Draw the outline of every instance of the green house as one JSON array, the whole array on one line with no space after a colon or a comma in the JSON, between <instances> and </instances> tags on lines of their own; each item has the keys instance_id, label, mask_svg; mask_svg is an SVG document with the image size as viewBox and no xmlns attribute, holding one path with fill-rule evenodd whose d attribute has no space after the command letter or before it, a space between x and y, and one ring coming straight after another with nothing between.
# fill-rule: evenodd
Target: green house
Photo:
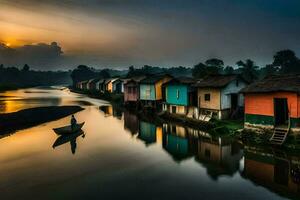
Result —
<instances>
[{"instance_id":1,"label":"green house","mask_svg":"<svg viewBox=\"0 0 300 200\"><path fill-rule=\"evenodd\" d=\"M197 106L197 95L196 91L191 85L195 83L195 79L187 77L178 77L180 78L175 78L171 80L163 85L165 94L165 102L163 108L163 110L171 113L182 114L187 114L189 105L190 106Z\"/></svg>"}]
</instances>

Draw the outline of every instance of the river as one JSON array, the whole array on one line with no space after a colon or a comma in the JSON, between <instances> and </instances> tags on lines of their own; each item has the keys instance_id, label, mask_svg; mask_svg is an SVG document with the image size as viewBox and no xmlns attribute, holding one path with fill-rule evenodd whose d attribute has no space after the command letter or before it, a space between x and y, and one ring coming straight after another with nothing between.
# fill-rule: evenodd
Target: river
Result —
<instances>
[{"instance_id":1,"label":"river","mask_svg":"<svg viewBox=\"0 0 300 200\"><path fill-rule=\"evenodd\" d=\"M44 106L79 105L86 109L75 115L79 122L85 122L84 133L61 139L51 129L69 124L70 117L64 118L27 129L0 138L0 185L1 199L130 199L265 199L298 199L300 194L300 181L299 176L300 156L272 149L262 149L257 147L245 146L231 138L223 137L214 137L202 131L170 123L154 123L143 116L138 116L128 111L112 107L108 102L91 98L64 90L53 88L32 88L0 93L0 113L7 113L29 108Z\"/></svg>"}]
</instances>

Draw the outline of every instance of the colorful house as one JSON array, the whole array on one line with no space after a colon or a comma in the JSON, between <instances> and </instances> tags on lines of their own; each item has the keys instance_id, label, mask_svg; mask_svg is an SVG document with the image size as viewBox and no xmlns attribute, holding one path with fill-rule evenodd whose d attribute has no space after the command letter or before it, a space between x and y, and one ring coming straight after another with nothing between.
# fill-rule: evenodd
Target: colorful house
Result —
<instances>
[{"instance_id":1,"label":"colorful house","mask_svg":"<svg viewBox=\"0 0 300 200\"><path fill-rule=\"evenodd\" d=\"M140 76L138 77L134 77L124 81L124 102L127 103L133 102L137 102L139 99L140 86L139 85L140 81L146 78L145 76Z\"/></svg>"},{"instance_id":2,"label":"colorful house","mask_svg":"<svg viewBox=\"0 0 300 200\"><path fill-rule=\"evenodd\" d=\"M113 82L117 80L119 78L109 78L111 79L106 79L104 85L105 83L105 91L111 93L113 92Z\"/></svg>"},{"instance_id":3,"label":"colorful house","mask_svg":"<svg viewBox=\"0 0 300 200\"><path fill-rule=\"evenodd\" d=\"M245 96L245 128L273 129L279 128L280 129L289 129L293 132L300 133L300 75L278 75L276 76L271 76L250 85L242 90Z\"/></svg>"},{"instance_id":4,"label":"colorful house","mask_svg":"<svg viewBox=\"0 0 300 200\"><path fill-rule=\"evenodd\" d=\"M162 102L163 98L163 96L162 85L172 79L171 75L161 74L159 75L153 75L148 77L144 79L140 82L140 101L142 101L144 105L156 106L158 102Z\"/></svg>"},{"instance_id":5,"label":"colorful house","mask_svg":"<svg viewBox=\"0 0 300 200\"><path fill-rule=\"evenodd\" d=\"M96 90L102 93L104 93L105 89L105 87L104 82L105 84L105 79L100 79L95 83L96 87Z\"/></svg>"},{"instance_id":6,"label":"colorful house","mask_svg":"<svg viewBox=\"0 0 300 200\"><path fill-rule=\"evenodd\" d=\"M88 86L88 90L92 91L96 91L97 89L97 82L101 79L91 79L90 81L89 79Z\"/></svg>"},{"instance_id":7,"label":"colorful house","mask_svg":"<svg viewBox=\"0 0 300 200\"><path fill-rule=\"evenodd\" d=\"M124 81L122 79L118 79L112 82L113 90L114 93L118 93L119 94L124 92Z\"/></svg>"},{"instance_id":8,"label":"colorful house","mask_svg":"<svg viewBox=\"0 0 300 200\"><path fill-rule=\"evenodd\" d=\"M212 75L208 76L193 85L198 88L198 106L200 115L209 115L212 117L219 119L224 119L228 118L233 117L239 112L244 105L243 94L239 93L241 89L245 88L247 86L247 82L238 75Z\"/></svg>"},{"instance_id":9,"label":"colorful house","mask_svg":"<svg viewBox=\"0 0 300 200\"><path fill-rule=\"evenodd\" d=\"M163 85L165 93L165 102L163 106L163 110L168 112L171 113L180 114L184 114L184 115L188 113L188 107L193 106L197 106L197 90L193 87L190 86L195 83L195 79L187 77L178 77L180 78L175 78L171 80Z\"/></svg>"},{"instance_id":10,"label":"colorful house","mask_svg":"<svg viewBox=\"0 0 300 200\"><path fill-rule=\"evenodd\" d=\"M83 89L82 82L77 82L76 84L76 88L82 90Z\"/></svg>"},{"instance_id":11,"label":"colorful house","mask_svg":"<svg viewBox=\"0 0 300 200\"><path fill-rule=\"evenodd\" d=\"M82 81L81 84L82 90L88 90L88 84L89 80L85 80L87 81Z\"/></svg>"}]
</instances>

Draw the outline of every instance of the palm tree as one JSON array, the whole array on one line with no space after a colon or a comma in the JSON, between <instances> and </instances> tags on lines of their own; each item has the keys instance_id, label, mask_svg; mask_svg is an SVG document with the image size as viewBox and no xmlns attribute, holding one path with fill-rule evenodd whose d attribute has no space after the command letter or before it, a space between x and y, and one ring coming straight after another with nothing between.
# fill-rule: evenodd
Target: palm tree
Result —
<instances>
[{"instance_id":1,"label":"palm tree","mask_svg":"<svg viewBox=\"0 0 300 200\"><path fill-rule=\"evenodd\" d=\"M243 79L244 77L247 81L252 82L257 79L257 71L259 68L259 67L255 65L254 61L250 60L252 59L247 59L245 62L240 60L236 64L239 66L242 73Z\"/></svg>"}]
</instances>

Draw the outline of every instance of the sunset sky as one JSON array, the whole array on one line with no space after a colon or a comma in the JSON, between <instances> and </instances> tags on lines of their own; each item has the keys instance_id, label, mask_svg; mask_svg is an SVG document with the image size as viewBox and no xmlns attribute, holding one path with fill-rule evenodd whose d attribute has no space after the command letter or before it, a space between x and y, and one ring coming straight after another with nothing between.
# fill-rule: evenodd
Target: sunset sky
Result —
<instances>
[{"instance_id":1,"label":"sunset sky","mask_svg":"<svg viewBox=\"0 0 300 200\"><path fill-rule=\"evenodd\" d=\"M145 64L168 67L181 65L186 66L192 66L209 58L215 57L223 59L227 65L233 65L237 60L251 58L261 65L271 62L273 54L277 51L288 48L294 50L300 57L300 0L294 0L85 0L0 0L0 54L0 64L22 66L25 62L30 64L35 68L44 70L73 68L79 64L86 64L97 68L106 67L122 68L131 65L141 66Z\"/></svg>"}]
</instances>

